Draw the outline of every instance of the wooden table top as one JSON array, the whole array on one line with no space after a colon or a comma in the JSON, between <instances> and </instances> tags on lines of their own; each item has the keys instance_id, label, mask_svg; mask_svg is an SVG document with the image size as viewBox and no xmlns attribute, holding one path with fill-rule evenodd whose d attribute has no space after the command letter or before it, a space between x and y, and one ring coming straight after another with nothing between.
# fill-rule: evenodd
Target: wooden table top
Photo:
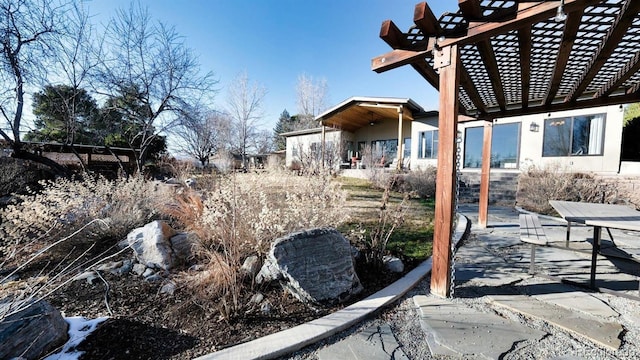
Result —
<instances>
[{"instance_id":1,"label":"wooden table top","mask_svg":"<svg viewBox=\"0 0 640 360\"><path fill-rule=\"evenodd\" d=\"M548 202L565 220L592 226L597 226L627 230L640 231L640 212L632 208L623 205L603 204L552 200Z\"/></svg>"}]
</instances>

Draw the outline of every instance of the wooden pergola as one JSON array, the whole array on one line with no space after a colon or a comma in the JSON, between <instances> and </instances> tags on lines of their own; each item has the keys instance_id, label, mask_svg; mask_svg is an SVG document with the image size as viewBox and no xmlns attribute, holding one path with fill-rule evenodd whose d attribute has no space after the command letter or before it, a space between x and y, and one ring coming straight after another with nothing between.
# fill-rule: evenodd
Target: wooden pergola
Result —
<instances>
[{"instance_id":1,"label":"wooden pergola","mask_svg":"<svg viewBox=\"0 0 640 360\"><path fill-rule=\"evenodd\" d=\"M446 297L450 295L452 250L451 246L454 218L456 175L456 139L459 117L485 120L479 212L479 224L485 227L487 221L492 121L498 118L608 105L640 102L640 0L563 0L559 1L459 0L459 10L454 13L445 13L437 19L426 2L415 5L412 27L403 33L391 20L383 21L380 36L393 50L372 60L372 69L379 73L406 65L412 66L425 80L439 91L440 106L437 186L431 293Z\"/></svg>"}]
</instances>

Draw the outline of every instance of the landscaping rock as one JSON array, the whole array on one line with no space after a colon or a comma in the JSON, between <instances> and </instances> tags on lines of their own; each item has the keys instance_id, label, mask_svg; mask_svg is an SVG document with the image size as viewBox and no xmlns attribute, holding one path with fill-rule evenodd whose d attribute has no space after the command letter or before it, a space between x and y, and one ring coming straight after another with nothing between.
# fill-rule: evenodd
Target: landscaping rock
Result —
<instances>
[{"instance_id":1,"label":"landscaping rock","mask_svg":"<svg viewBox=\"0 0 640 360\"><path fill-rule=\"evenodd\" d=\"M173 251L173 261L175 265L188 264L193 255L193 248L195 244L195 239L187 233L180 233L170 238L171 247Z\"/></svg>"},{"instance_id":2,"label":"landscaping rock","mask_svg":"<svg viewBox=\"0 0 640 360\"><path fill-rule=\"evenodd\" d=\"M402 261L398 258L392 256L388 256L388 255L383 257L383 262L385 267L390 271L396 273L402 273L404 270L404 265Z\"/></svg>"},{"instance_id":3,"label":"landscaping rock","mask_svg":"<svg viewBox=\"0 0 640 360\"><path fill-rule=\"evenodd\" d=\"M137 275L142 276L145 272L147 269L145 265L144 264L136 263L133 265L132 272L135 273Z\"/></svg>"},{"instance_id":4,"label":"landscaping rock","mask_svg":"<svg viewBox=\"0 0 640 360\"><path fill-rule=\"evenodd\" d=\"M175 292L176 288L176 284L172 281L166 281L161 287L159 292L162 294L173 295Z\"/></svg>"},{"instance_id":5,"label":"landscaping rock","mask_svg":"<svg viewBox=\"0 0 640 360\"><path fill-rule=\"evenodd\" d=\"M275 240L262 268L256 277L258 283L279 279L284 287L292 294L303 302L326 303L344 302L363 289L355 270L349 241L345 239L343 235L333 228L318 228L291 234Z\"/></svg>"},{"instance_id":6,"label":"landscaping rock","mask_svg":"<svg viewBox=\"0 0 640 360\"><path fill-rule=\"evenodd\" d=\"M260 269L259 259L257 256L253 255L246 258L240 270L241 270L242 273L251 278L255 277Z\"/></svg>"},{"instance_id":7,"label":"landscaping rock","mask_svg":"<svg viewBox=\"0 0 640 360\"><path fill-rule=\"evenodd\" d=\"M9 359L19 357L30 359L38 359L64 344L68 338L68 324L57 310L45 301L40 301L30 305L25 309L15 314L9 316L0 322L0 359ZM5 299L0 304L0 314L9 306L11 300Z\"/></svg>"},{"instance_id":8,"label":"landscaping rock","mask_svg":"<svg viewBox=\"0 0 640 360\"><path fill-rule=\"evenodd\" d=\"M78 275L73 278L74 281L82 280L86 279L87 283L89 284L93 284L97 278L96 272L92 271L86 271Z\"/></svg>"},{"instance_id":9,"label":"landscaping rock","mask_svg":"<svg viewBox=\"0 0 640 360\"><path fill-rule=\"evenodd\" d=\"M129 246L133 248L137 260L148 267L169 270L173 265L173 260L171 243L169 239L175 235L175 232L169 225L162 221L154 221L142 227L135 229L128 234L127 238Z\"/></svg>"}]
</instances>

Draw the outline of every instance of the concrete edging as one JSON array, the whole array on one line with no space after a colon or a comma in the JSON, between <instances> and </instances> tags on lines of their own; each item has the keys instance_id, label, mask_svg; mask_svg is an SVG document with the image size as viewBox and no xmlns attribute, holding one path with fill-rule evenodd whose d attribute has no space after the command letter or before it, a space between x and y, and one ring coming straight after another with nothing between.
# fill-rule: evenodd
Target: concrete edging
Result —
<instances>
[{"instance_id":1,"label":"concrete edging","mask_svg":"<svg viewBox=\"0 0 640 360\"><path fill-rule=\"evenodd\" d=\"M218 351L196 358L196 360L235 359L271 359L288 354L338 333L360 322L379 309L396 301L405 294L427 275L431 272L433 258L429 258L408 273L402 278L385 288L366 298L339 311L300 325L241 344ZM456 245L468 234L470 227L468 219L463 215L457 213L458 221L453 240Z\"/></svg>"}]
</instances>

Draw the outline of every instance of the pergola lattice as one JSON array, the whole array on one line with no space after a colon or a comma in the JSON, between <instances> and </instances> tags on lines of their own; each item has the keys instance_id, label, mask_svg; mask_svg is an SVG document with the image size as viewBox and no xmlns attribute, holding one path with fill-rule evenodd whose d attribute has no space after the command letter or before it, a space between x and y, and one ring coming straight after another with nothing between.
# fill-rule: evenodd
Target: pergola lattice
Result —
<instances>
[{"instance_id":1,"label":"pergola lattice","mask_svg":"<svg viewBox=\"0 0 640 360\"><path fill-rule=\"evenodd\" d=\"M451 250L450 246L455 188L455 140L458 121L473 119L492 120L498 118L640 101L640 0L573 0L551 1L483 0L459 0L459 10L454 13L445 13L437 19L425 1L415 6L412 28L403 33L391 20L384 21L379 35L393 50L372 60L372 70L382 72L409 64L428 82L440 92L438 179L434 240L432 292L442 296L449 296ZM486 226L489 176L489 162L492 128L489 122L485 125L479 219L480 225Z\"/></svg>"}]
</instances>

